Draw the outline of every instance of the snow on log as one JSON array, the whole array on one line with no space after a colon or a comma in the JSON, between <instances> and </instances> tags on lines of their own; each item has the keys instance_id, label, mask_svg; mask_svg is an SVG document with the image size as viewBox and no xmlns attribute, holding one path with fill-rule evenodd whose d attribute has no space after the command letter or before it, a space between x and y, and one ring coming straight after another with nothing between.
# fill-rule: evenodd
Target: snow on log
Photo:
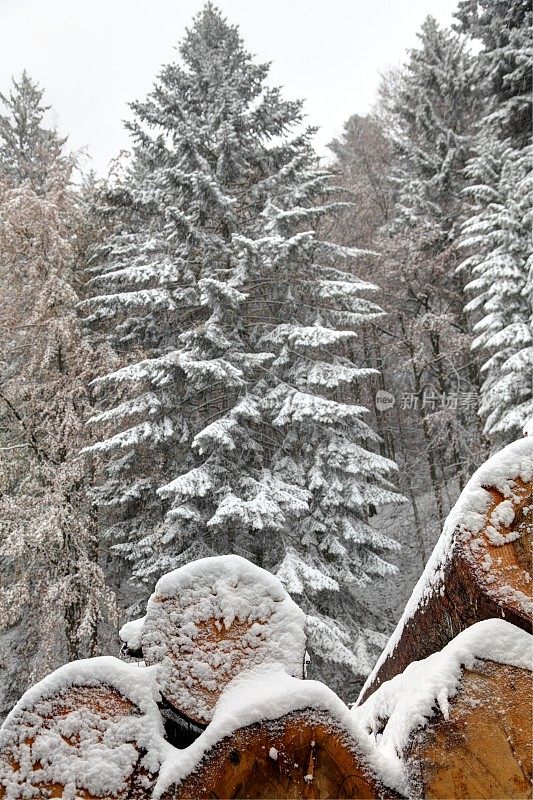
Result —
<instances>
[{"instance_id":1,"label":"snow on log","mask_svg":"<svg viewBox=\"0 0 533 800\"><path fill-rule=\"evenodd\" d=\"M387 759L369 745L368 736L341 700L327 687L316 681L303 681L291 677L279 666L269 666L240 675L222 694L211 722L202 735L184 751L178 751L163 765L153 798L164 800L184 800L188 798L295 798L398 798L396 791L385 784L397 782L395 771L390 769Z\"/></svg>"},{"instance_id":2,"label":"snow on log","mask_svg":"<svg viewBox=\"0 0 533 800\"><path fill-rule=\"evenodd\" d=\"M383 682L402 672L410 662L424 658L442 648L458 633L478 621L490 618L503 618L531 632L532 618L532 563L531 556L533 505L532 487L533 465L533 439L524 438L509 445L491 458L474 473L448 517L441 536L389 642L364 686L358 702L364 701Z\"/></svg>"},{"instance_id":3,"label":"snow on log","mask_svg":"<svg viewBox=\"0 0 533 800\"><path fill-rule=\"evenodd\" d=\"M150 796L167 745L163 739L163 728L156 702L157 696L153 669L125 664L111 656L68 663L27 691L0 728L0 798L11 800L30 797L92 798L145 798Z\"/></svg>"},{"instance_id":4,"label":"snow on log","mask_svg":"<svg viewBox=\"0 0 533 800\"><path fill-rule=\"evenodd\" d=\"M165 700L182 715L196 723L204 725L210 721L214 707L225 686L239 673L254 666L271 662L282 663L290 675L303 677L305 660L305 616L273 575L237 555L199 559L160 578L148 603L146 617L139 622L129 623L121 629L121 637L132 650L140 649L146 664L159 664L158 684Z\"/></svg>"},{"instance_id":5,"label":"snow on log","mask_svg":"<svg viewBox=\"0 0 533 800\"><path fill-rule=\"evenodd\" d=\"M403 673L384 683L360 706L356 706L352 711L357 721L368 731L377 751L386 756L403 777L398 779L395 787L408 797L429 799L511 798L518 800L531 797L531 710L533 638L530 634L503 620L493 619L477 623L461 633L441 651L408 666Z\"/></svg>"}]
</instances>

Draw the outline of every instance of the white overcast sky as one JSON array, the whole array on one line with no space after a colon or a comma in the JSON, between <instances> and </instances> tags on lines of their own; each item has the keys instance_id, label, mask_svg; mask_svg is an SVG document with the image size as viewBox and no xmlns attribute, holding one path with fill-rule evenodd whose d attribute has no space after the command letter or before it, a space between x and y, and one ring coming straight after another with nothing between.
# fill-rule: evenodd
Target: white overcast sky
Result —
<instances>
[{"instance_id":1,"label":"white overcast sky","mask_svg":"<svg viewBox=\"0 0 533 800\"><path fill-rule=\"evenodd\" d=\"M129 143L121 121L128 116L127 102L146 96L162 63L174 59L176 46L193 15L202 7L202 0L0 0L0 92L7 93L12 75L18 75L25 68L45 88L47 102L54 106L54 120L63 134L68 134L71 149L86 148L98 173L104 173L108 162ZM231 22L239 24L247 48L262 61L272 61L271 82L285 87L286 97L305 98L309 122L320 127L316 143L322 152L352 113L366 113L373 101L382 71L403 61L406 49L417 45L416 33L428 13L444 24L449 24L458 0L218 0L218 4Z\"/></svg>"}]
</instances>

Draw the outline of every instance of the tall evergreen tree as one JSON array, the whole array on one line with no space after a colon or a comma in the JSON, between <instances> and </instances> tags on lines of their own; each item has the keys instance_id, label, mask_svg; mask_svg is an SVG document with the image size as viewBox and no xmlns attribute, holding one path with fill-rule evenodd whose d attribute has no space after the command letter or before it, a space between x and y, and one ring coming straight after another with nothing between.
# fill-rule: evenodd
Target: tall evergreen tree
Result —
<instances>
[{"instance_id":1,"label":"tall evergreen tree","mask_svg":"<svg viewBox=\"0 0 533 800\"><path fill-rule=\"evenodd\" d=\"M0 95L0 102L4 107L4 114L0 114L0 168L4 174L8 175L12 183L19 185L27 182L35 192L42 193L50 177L57 175L58 164L62 163L64 167L69 168L62 152L66 139L60 137L55 129L47 126L45 122L45 117L50 108L42 103L44 93L24 70L19 81L13 80L13 88L8 96Z\"/></svg>"},{"instance_id":2,"label":"tall evergreen tree","mask_svg":"<svg viewBox=\"0 0 533 800\"><path fill-rule=\"evenodd\" d=\"M531 98L533 78L531 68L531 42L532 10L528 0L460 0L456 14L458 30L483 46L476 59L474 77L482 89L485 98L483 127L487 126L497 131L500 141L510 140L514 147L521 149L531 142Z\"/></svg>"},{"instance_id":3,"label":"tall evergreen tree","mask_svg":"<svg viewBox=\"0 0 533 800\"><path fill-rule=\"evenodd\" d=\"M412 375L411 386L416 394L422 430L426 441L428 467L441 525L445 516L442 481L457 480L460 490L476 465L477 442L480 433L472 404L458 401L478 394L479 379L470 354L471 335L463 309L463 286L455 271L461 259L457 238L464 215L465 164L471 154L473 130L478 100L470 75L471 61L462 39L452 31L440 27L432 17L427 17L419 34L420 45L411 52L392 101L391 137L393 144L391 179L397 199L388 229L392 237L377 245L386 253L390 270L396 270L393 281L394 314ZM404 262L400 267L402 278L398 282L396 261Z\"/></svg>"},{"instance_id":4,"label":"tall evergreen tree","mask_svg":"<svg viewBox=\"0 0 533 800\"><path fill-rule=\"evenodd\" d=\"M462 204L461 191L464 185L463 170L471 151L473 126L477 104L477 94L470 77L471 60L465 48L465 42L450 30L440 27L434 18L428 16L418 34L420 45L411 51L394 103L396 128L392 138L395 148L392 180L396 188L395 227L402 229L406 226L426 228L441 250L451 241L461 220Z\"/></svg>"},{"instance_id":5,"label":"tall evergreen tree","mask_svg":"<svg viewBox=\"0 0 533 800\"><path fill-rule=\"evenodd\" d=\"M531 36L532 14L529 4L516 0L504 3L492 0L462 0L457 13L461 30L483 43L474 67L474 78L484 94L484 114L479 123L474 156L467 168L470 215L465 224L462 245L470 253L459 269L470 279L466 288L470 298L466 308L472 315L477 336L472 345L487 356L482 368L483 382L480 412L485 421L485 430L496 447L519 436L524 424L533 412L532 388L533 354L532 264L531 251L532 165L531 81L532 63Z\"/></svg>"},{"instance_id":6,"label":"tall evergreen tree","mask_svg":"<svg viewBox=\"0 0 533 800\"><path fill-rule=\"evenodd\" d=\"M94 257L94 297L87 305L89 322L123 354L124 366L96 381L103 409L90 421L105 434L92 451L104 458L104 472L98 500L115 547L133 562L136 579L150 583L163 571L206 553L238 552L276 573L308 609L310 645L318 656L363 676L368 671L381 636L364 625L357 602L365 583L392 570L379 554L397 545L367 524L367 508L399 500L387 477L395 464L371 451L377 437L362 419L366 409L350 402L355 386L369 374L340 354L340 345L354 339L356 326L383 313L377 305L361 296L377 288L356 278L348 268L359 253L322 240L316 225L326 215L342 213L344 204L329 200L328 174L319 169L311 144L312 131L302 129L302 103L283 101L279 89L265 86L269 65L253 63L237 32L209 2L195 19L180 48L181 63L165 66L146 101L133 104L133 155L122 176L106 190L101 209L114 221L115 231Z\"/></svg>"}]
</instances>

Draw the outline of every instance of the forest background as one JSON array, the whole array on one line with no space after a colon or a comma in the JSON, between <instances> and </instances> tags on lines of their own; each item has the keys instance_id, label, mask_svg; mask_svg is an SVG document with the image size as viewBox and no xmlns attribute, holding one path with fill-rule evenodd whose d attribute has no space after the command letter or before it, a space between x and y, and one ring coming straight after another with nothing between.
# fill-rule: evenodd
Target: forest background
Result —
<instances>
[{"instance_id":1,"label":"forest background","mask_svg":"<svg viewBox=\"0 0 533 800\"><path fill-rule=\"evenodd\" d=\"M532 412L531 121L531 10L520 0L461 0L450 29L428 17L403 65L384 74L372 113L351 116L325 156L318 156L303 104L269 83L269 66L252 58L237 29L214 4L204 5L182 37L176 59L162 68L148 96L131 105L129 150L118 153L105 179L97 178L54 127L38 77L22 73L0 96L0 298L0 717L29 685L65 661L119 650L119 624L139 614L159 575L197 557L235 551L276 574L308 615L309 670L351 701L383 647L462 487L489 453L518 437Z\"/></svg>"}]
</instances>

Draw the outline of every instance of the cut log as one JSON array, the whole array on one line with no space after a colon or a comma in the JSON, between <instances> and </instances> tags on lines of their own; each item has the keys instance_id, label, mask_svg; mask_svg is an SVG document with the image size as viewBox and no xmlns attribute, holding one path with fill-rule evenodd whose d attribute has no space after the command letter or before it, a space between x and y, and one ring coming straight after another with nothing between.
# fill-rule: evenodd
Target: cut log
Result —
<instances>
[{"instance_id":1,"label":"cut log","mask_svg":"<svg viewBox=\"0 0 533 800\"><path fill-rule=\"evenodd\" d=\"M166 575L159 581L148 604L147 613L140 631L134 626L135 645L140 641L143 657L148 665L159 664L158 683L164 699L184 717L203 726L210 721L216 703L224 689L240 672L270 662L282 663L289 674L303 678L305 659L305 616L273 575L236 556L225 556L199 560ZM129 629L127 625L121 634L127 642Z\"/></svg>"},{"instance_id":2,"label":"cut log","mask_svg":"<svg viewBox=\"0 0 533 800\"><path fill-rule=\"evenodd\" d=\"M90 661L74 662L58 670L28 692L11 713L0 731L0 798L53 797L76 796L85 800L135 798L139 800L148 796L155 783L158 762L148 750L162 741L157 724L157 707L154 701L148 701L152 713L148 714L128 696L127 687L133 677L138 679L138 686L133 687L133 695L144 696L141 677L139 669L128 668L116 659L94 659L94 678L90 678ZM76 678L77 663L82 665Z\"/></svg>"},{"instance_id":3,"label":"cut log","mask_svg":"<svg viewBox=\"0 0 533 800\"><path fill-rule=\"evenodd\" d=\"M385 681L400 673L413 661L422 659L441 649L462 630L483 619L503 618L528 631L532 631L532 540L533 498L532 494L533 442L529 437L513 443L494 456L473 475L448 518L441 537L395 631L361 693L358 703L362 702Z\"/></svg>"},{"instance_id":4,"label":"cut log","mask_svg":"<svg viewBox=\"0 0 533 800\"><path fill-rule=\"evenodd\" d=\"M307 798L396 798L396 774L390 770L388 760L373 748L366 732L335 693L319 682L297 679L291 676L278 664L254 669L242 674L226 688L217 705L213 719L202 735L189 748L167 763L159 779L158 790L164 798Z\"/></svg>"},{"instance_id":5,"label":"cut log","mask_svg":"<svg viewBox=\"0 0 533 800\"><path fill-rule=\"evenodd\" d=\"M465 670L458 693L451 701L447 719L440 712L422 729L415 734L404 754L410 785L409 797L428 800L471 799L493 798L497 800L525 800L532 797L532 768L531 701L533 685L531 671L483 660L470 670Z\"/></svg>"},{"instance_id":6,"label":"cut log","mask_svg":"<svg viewBox=\"0 0 533 800\"><path fill-rule=\"evenodd\" d=\"M289 714L278 720L250 725L217 743L205 756L195 771L183 781L165 792L162 800L174 800L218 798L277 798L315 800L319 798L395 798L400 796L383 786L357 753L354 742L338 723L325 712L307 709Z\"/></svg>"},{"instance_id":7,"label":"cut log","mask_svg":"<svg viewBox=\"0 0 533 800\"><path fill-rule=\"evenodd\" d=\"M441 651L422 661L412 663L403 673L384 683L361 705L352 710L355 718L366 731L376 750L386 756L401 777L396 786L410 798L478 800L485 798L500 800L529 798L531 794L531 722L533 636L503 620L493 619L480 622L460 634Z\"/></svg>"}]
</instances>

